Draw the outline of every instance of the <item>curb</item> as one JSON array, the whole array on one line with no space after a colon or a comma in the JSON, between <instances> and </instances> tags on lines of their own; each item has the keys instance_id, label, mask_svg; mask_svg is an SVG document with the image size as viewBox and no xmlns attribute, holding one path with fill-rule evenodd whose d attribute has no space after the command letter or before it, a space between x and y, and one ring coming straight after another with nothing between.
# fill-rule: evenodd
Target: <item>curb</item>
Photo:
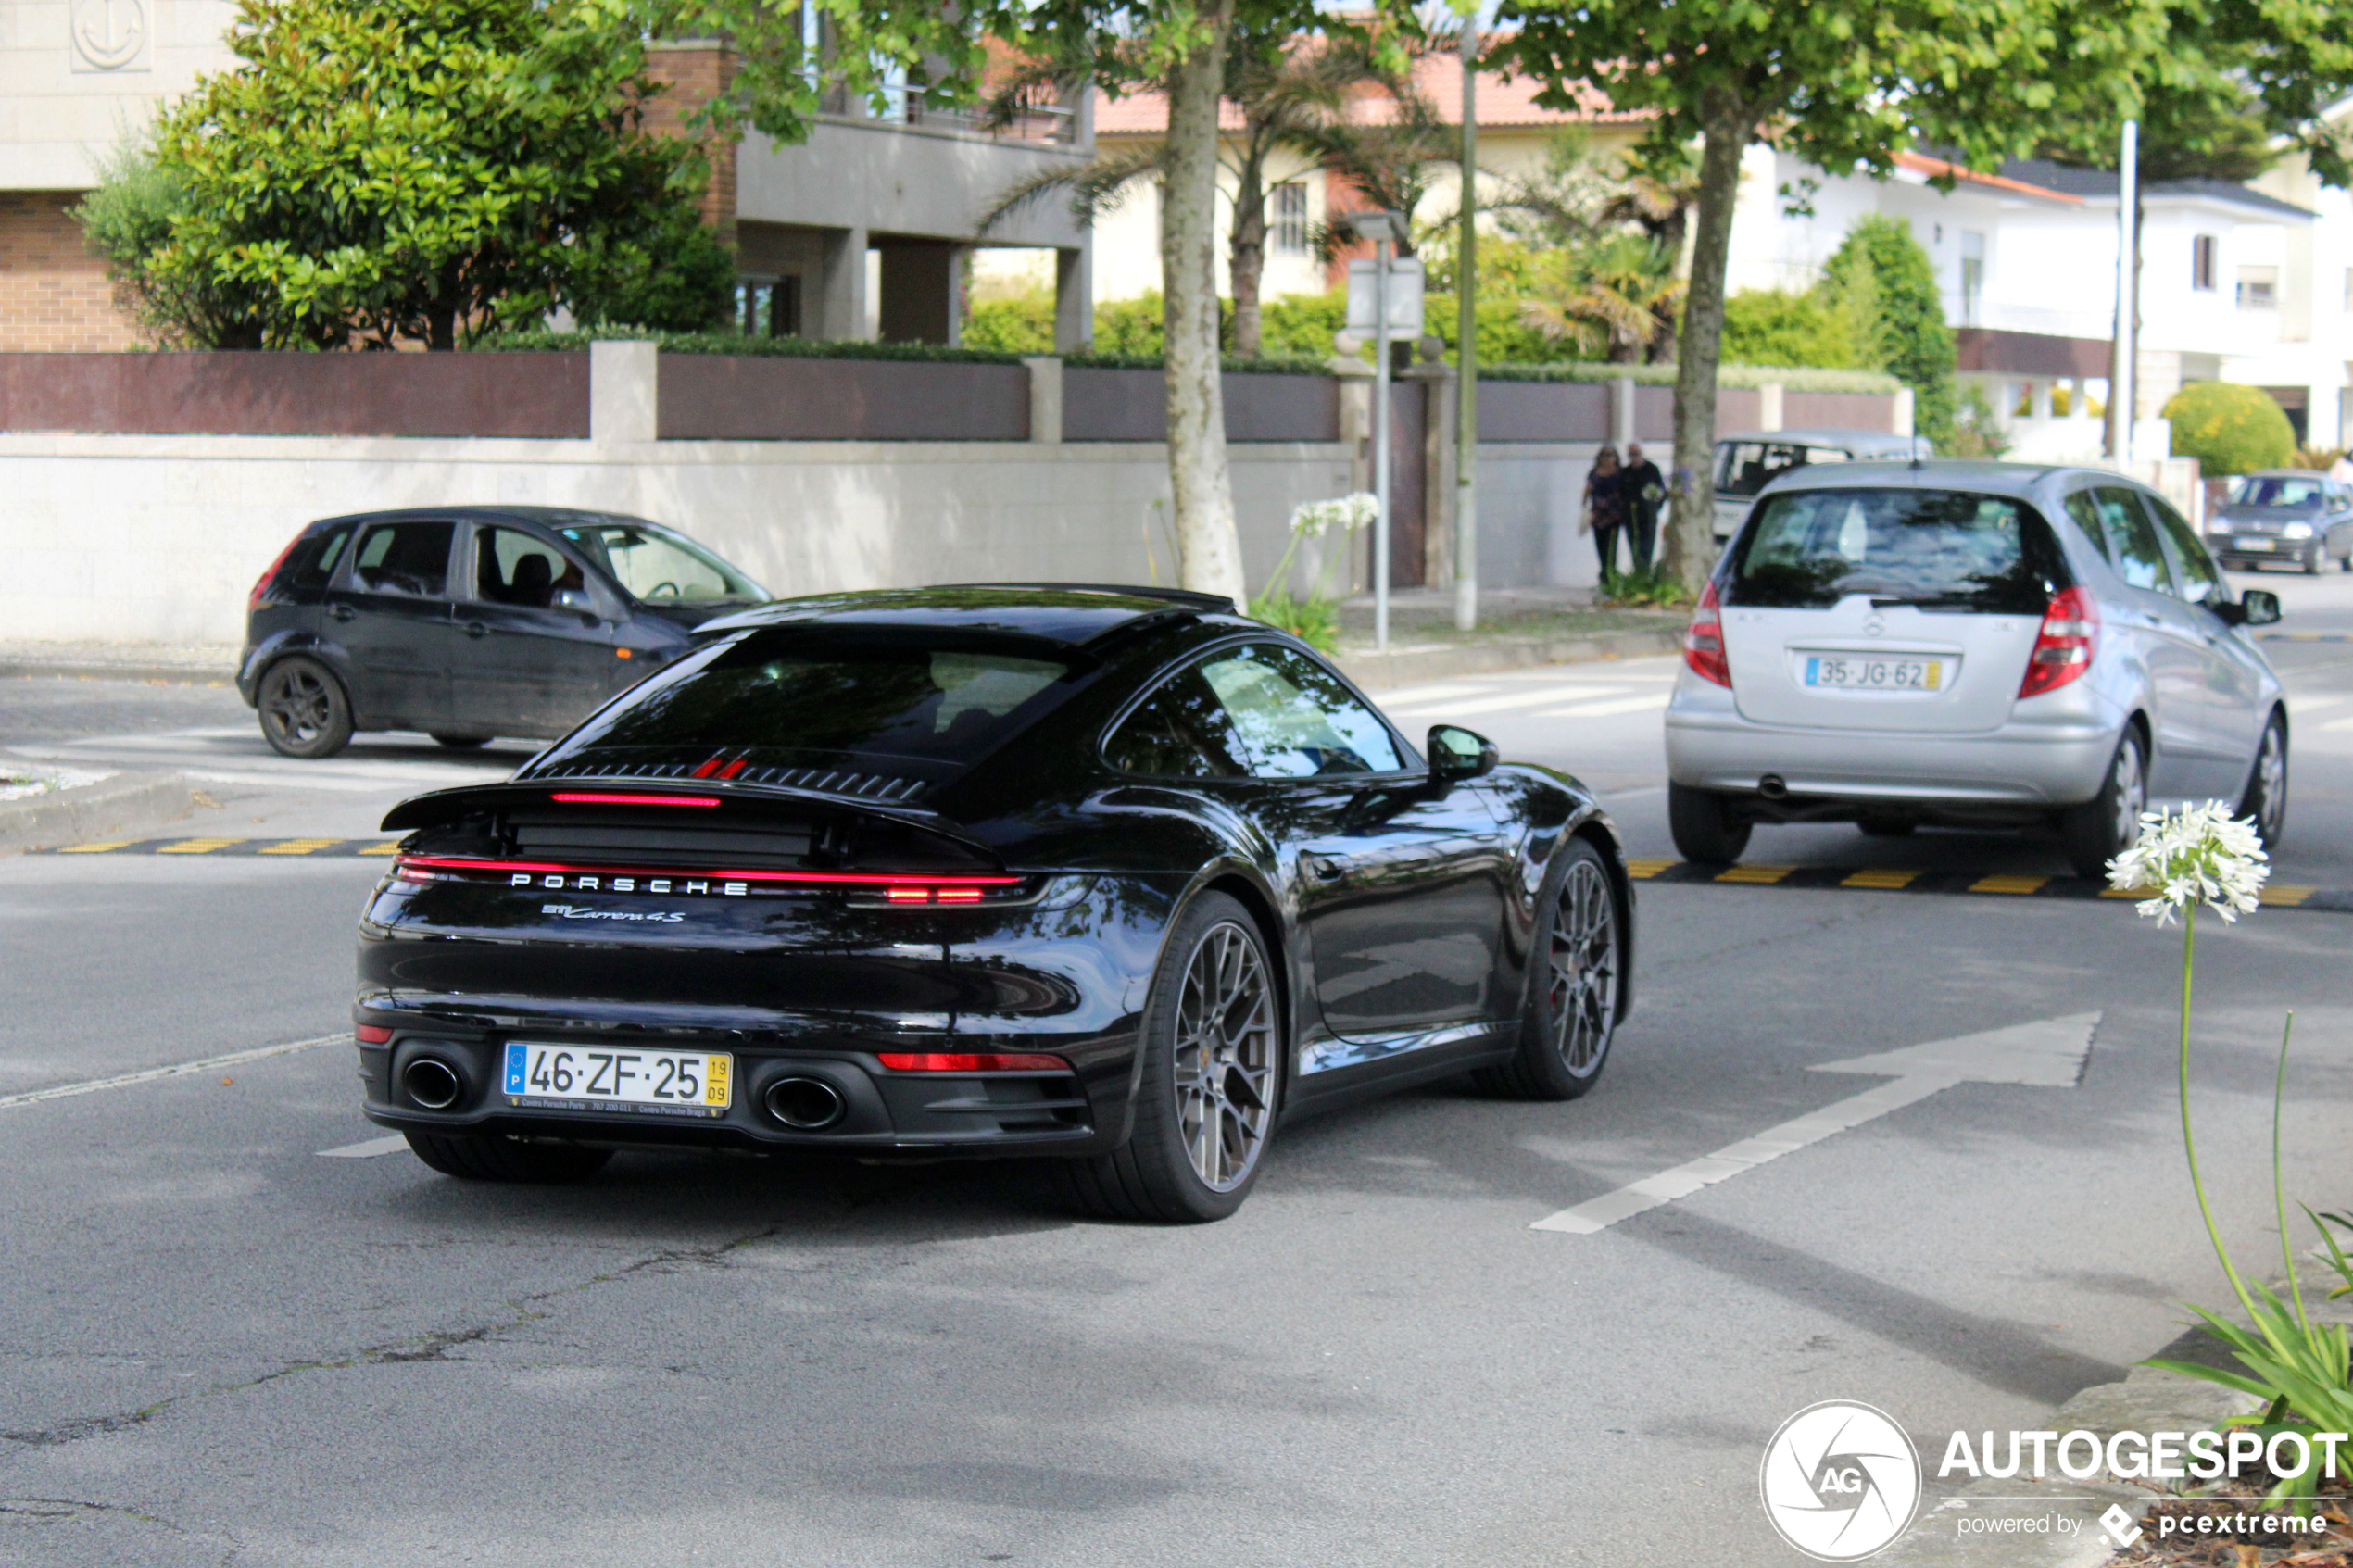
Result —
<instances>
[{"instance_id":1,"label":"curb","mask_svg":"<svg viewBox=\"0 0 2353 1568\"><path fill-rule=\"evenodd\" d=\"M1680 624L1671 629L1601 632L1577 636L1489 642L1459 646L1425 646L1395 649L1385 655L1363 647L1346 649L1336 659L1343 671L1362 686L1377 688L1450 677L1556 664L1666 655L1680 650L1683 629Z\"/></svg>"},{"instance_id":2,"label":"curb","mask_svg":"<svg viewBox=\"0 0 2353 1568\"><path fill-rule=\"evenodd\" d=\"M111 834L142 832L186 815L196 805L191 784L180 774L117 773L95 783L0 805L0 852L31 849L103 839Z\"/></svg>"},{"instance_id":3,"label":"curb","mask_svg":"<svg viewBox=\"0 0 2353 1568\"><path fill-rule=\"evenodd\" d=\"M2158 1495L2137 1486L2113 1481L2060 1479L2044 1482L1988 1478L1970 1483L1922 1513L1901 1537L1872 1559L1874 1568L2095 1568L2109 1562L2117 1549L2097 1522L2110 1505L2120 1505L2136 1517ZM2045 1424L2054 1431L2087 1430L2105 1439L2119 1430L2193 1431L2214 1428L2223 1418L2257 1409L2254 1399L2218 1386L2158 1369L2135 1366L2122 1382L2088 1386L2061 1405ZM2072 1520L2072 1526L2012 1534L1959 1534L1961 1519ZM2033 1492L2032 1501L2019 1501L2019 1493Z\"/></svg>"},{"instance_id":4,"label":"curb","mask_svg":"<svg viewBox=\"0 0 2353 1568\"><path fill-rule=\"evenodd\" d=\"M233 685L236 676L235 669L228 667L72 661L27 660L0 659L0 678L53 678L179 684L204 685Z\"/></svg>"}]
</instances>

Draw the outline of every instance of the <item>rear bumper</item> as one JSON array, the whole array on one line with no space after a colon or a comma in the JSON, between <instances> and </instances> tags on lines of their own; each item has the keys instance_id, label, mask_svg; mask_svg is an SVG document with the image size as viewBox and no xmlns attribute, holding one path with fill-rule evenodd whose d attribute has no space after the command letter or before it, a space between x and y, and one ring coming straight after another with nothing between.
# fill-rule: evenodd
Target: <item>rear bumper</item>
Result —
<instances>
[{"instance_id":1,"label":"rear bumper","mask_svg":"<svg viewBox=\"0 0 2353 1568\"><path fill-rule=\"evenodd\" d=\"M1787 796L1895 805L2066 807L2082 803L2099 793L2120 734L2122 717L2109 723L2087 714L2012 721L1994 730L1962 734L1930 734L1769 726L1741 718L1725 692L1720 702L1683 689L1666 716L1666 747L1669 776L1678 784L1723 792L1755 793L1768 776L1778 776Z\"/></svg>"},{"instance_id":2,"label":"rear bumper","mask_svg":"<svg viewBox=\"0 0 2353 1568\"><path fill-rule=\"evenodd\" d=\"M874 1050L846 1041L837 1048L723 1039L682 1039L668 1031L656 1037L459 1028L428 1017L397 1021L390 1043L359 1046L364 1115L380 1125L402 1131L510 1135L598 1145L691 1147L872 1156L977 1157L1102 1152L1126 1136L1132 1035L1064 1043L1072 1072L990 1073L887 1071ZM623 1110L569 1110L526 1105L503 1093L499 1069L508 1035L576 1040L581 1049L693 1049L731 1054L734 1098L725 1110L707 1116L649 1114ZM797 1129L777 1120L764 1105L768 1087L787 1078L814 1079L833 1088L842 1103L838 1121L814 1130ZM406 1071L422 1056L452 1068L464 1086L458 1102L445 1110L426 1110L406 1093ZM384 1025L392 1016L369 1010L366 1021ZM1052 1043L1028 1040L1023 1049L1051 1050ZM894 1041L891 1048L926 1048L922 1043Z\"/></svg>"}]
</instances>

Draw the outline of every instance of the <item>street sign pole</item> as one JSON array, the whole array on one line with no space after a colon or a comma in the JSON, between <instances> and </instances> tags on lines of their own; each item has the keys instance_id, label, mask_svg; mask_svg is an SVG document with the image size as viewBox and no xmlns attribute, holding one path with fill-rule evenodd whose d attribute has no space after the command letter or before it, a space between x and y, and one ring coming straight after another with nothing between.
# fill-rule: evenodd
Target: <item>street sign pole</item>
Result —
<instances>
[{"instance_id":1,"label":"street sign pole","mask_svg":"<svg viewBox=\"0 0 2353 1568\"><path fill-rule=\"evenodd\" d=\"M1454 624L1461 632L1475 629L1478 618L1477 419L1476 269L1477 250L1476 212L1478 9L1473 5L1463 16L1459 50L1461 62L1460 204L1456 272L1458 295L1457 476L1455 517L1455 588Z\"/></svg>"},{"instance_id":2,"label":"street sign pole","mask_svg":"<svg viewBox=\"0 0 2353 1568\"><path fill-rule=\"evenodd\" d=\"M1375 238L1374 294L1376 371L1373 430L1374 454L1374 493L1378 503L1374 540L1375 643L1377 650L1386 652L1389 643L1390 550L1390 500L1391 467L1390 436L1390 360L1388 291L1390 256L1390 241L1384 232Z\"/></svg>"}]
</instances>

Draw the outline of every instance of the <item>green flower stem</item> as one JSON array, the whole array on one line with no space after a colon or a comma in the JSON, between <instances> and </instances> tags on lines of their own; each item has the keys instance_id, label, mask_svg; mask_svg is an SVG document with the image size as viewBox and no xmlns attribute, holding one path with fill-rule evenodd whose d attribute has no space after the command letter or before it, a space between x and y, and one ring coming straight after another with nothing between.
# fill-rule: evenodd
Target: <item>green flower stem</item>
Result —
<instances>
[{"instance_id":1,"label":"green flower stem","mask_svg":"<svg viewBox=\"0 0 2353 1568\"><path fill-rule=\"evenodd\" d=\"M2183 906L2184 934L2178 1060L2179 1097L2185 1152L2194 1191L2212 1248L2250 1322L2259 1322L2253 1300L2228 1254L2210 1208L2198 1166L2192 1126L2189 1090L2190 1033L2194 967L2196 905Z\"/></svg>"},{"instance_id":2,"label":"green flower stem","mask_svg":"<svg viewBox=\"0 0 2353 1568\"><path fill-rule=\"evenodd\" d=\"M2284 1023L2283 1041L2276 1075L2272 1138L2272 1159L2277 1221L2290 1295L2296 1308L2299 1325L2308 1336L2311 1327L2302 1297L2289 1232L2284 1197L2282 1129L2285 1074L2294 1014L2290 1010Z\"/></svg>"}]
</instances>

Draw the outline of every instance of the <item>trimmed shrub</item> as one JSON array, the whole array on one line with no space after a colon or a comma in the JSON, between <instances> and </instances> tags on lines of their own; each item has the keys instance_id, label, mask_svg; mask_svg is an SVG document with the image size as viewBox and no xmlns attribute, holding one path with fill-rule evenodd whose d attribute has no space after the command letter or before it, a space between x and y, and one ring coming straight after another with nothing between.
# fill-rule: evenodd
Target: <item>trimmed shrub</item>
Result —
<instances>
[{"instance_id":1,"label":"trimmed shrub","mask_svg":"<svg viewBox=\"0 0 2353 1568\"><path fill-rule=\"evenodd\" d=\"M2163 415L2172 422L2172 445L2175 454L2197 457L2206 476L2214 477L2242 474L2259 469L2288 466L2296 451L2293 430L2281 406L2259 387L2219 382L2197 382L2183 386L2164 407Z\"/></svg>"}]
</instances>

